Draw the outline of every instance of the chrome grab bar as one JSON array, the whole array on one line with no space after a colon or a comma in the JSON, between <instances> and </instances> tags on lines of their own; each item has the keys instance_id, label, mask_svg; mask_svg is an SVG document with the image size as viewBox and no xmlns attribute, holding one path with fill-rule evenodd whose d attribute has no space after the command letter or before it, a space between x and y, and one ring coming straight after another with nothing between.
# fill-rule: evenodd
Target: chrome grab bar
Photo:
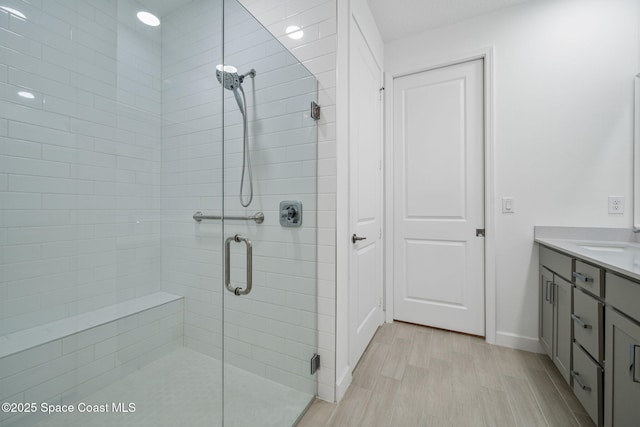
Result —
<instances>
[{"instance_id":1,"label":"chrome grab bar","mask_svg":"<svg viewBox=\"0 0 640 427\"><path fill-rule=\"evenodd\" d=\"M200 222L203 220L217 220L221 219L230 220L243 220L254 221L258 224L262 224L264 221L264 214L261 212L257 212L256 214L249 216L232 216L224 215L226 216L216 215L205 215L200 211L193 214L193 220Z\"/></svg>"},{"instance_id":2,"label":"chrome grab bar","mask_svg":"<svg viewBox=\"0 0 640 427\"><path fill-rule=\"evenodd\" d=\"M252 288L252 243L248 238L236 234L235 236L227 238L225 242L225 286L229 291L238 296L241 295L246 295L250 293ZM244 289L239 287L233 288L230 283L230 247L231 241L240 242L245 242L247 251L246 260L246 288Z\"/></svg>"}]
</instances>

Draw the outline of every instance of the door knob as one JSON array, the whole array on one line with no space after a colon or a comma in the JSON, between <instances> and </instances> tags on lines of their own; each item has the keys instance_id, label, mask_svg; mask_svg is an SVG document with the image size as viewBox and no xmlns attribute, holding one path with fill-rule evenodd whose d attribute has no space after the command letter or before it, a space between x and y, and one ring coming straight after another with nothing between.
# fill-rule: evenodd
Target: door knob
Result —
<instances>
[{"instance_id":1,"label":"door knob","mask_svg":"<svg viewBox=\"0 0 640 427\"><path fill-rule=\"evenodd\" d=\"M352 242L355 244L357 241L366 240L366 237L360 237L355 234L353 234L352 238Z\"/></svg>"}]
</instances>

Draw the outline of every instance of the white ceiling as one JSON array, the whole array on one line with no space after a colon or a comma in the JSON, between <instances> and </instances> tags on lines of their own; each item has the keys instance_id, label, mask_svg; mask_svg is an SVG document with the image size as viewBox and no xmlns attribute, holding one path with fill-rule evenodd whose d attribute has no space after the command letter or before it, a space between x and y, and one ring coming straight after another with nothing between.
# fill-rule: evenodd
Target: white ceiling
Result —
<instances>
[{"instance_id":1,"label":"white ceiling","mask_svg":"<svg viewBox=\"0 0 640 427\"><path fill-rule=\"evenodd\" d=\"M384 41L388 41L404 37L480 15L502 8L521 3L528 0L367 0L369 4ZM193 0L139 0L148 10L160 17L191 2Z\"/></svg>"},{"instance_id":2,"label":"white ceiling","mask_svg":"<svg viewBox=\"0 0 640 427\"><path fill-rule=\"evenodd\" d=\"M419 33L437 27L457 22L502 8L521 3L528 0L367 0L369 4L384 41L388 41Z\"/></svg>"}]
</instances>

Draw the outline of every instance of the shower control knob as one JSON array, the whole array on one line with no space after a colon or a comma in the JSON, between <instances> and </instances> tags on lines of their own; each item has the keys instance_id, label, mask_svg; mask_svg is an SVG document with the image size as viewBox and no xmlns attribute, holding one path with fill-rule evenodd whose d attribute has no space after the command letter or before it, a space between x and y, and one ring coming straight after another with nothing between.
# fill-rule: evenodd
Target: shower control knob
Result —
<instances>
[{"instance_id":1,"label":"shower control knob","mask_svg":"<svg viewBox=\"0 0 640 427\"><path fill-rule=\"evenodd\" d=\"M285 227L300 227L302 222L302 201L282 201L280 204L280 224Z\"/></svg>"},{"instance_id":2,"label":"shower control knob","mask_svg":"<svg viewBox=\"0 0 640 427\"><path fill-rule=\"evenodd\" d=\"M366 237L362 237L358 236L355 234L353 234L352 237L352 242L355 244L357 241L366 240Z\"/></svg>"}]
</instances>

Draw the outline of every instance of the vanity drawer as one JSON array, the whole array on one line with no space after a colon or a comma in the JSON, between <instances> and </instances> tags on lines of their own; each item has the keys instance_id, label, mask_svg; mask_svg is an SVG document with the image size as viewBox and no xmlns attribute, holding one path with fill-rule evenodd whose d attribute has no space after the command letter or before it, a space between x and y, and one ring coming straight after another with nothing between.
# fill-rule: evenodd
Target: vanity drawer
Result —
<instances>
[{"instance_id":1,"label":"vanity drawer","mask_svg":"<svg viewBox=\"0 0 640 427\"><path fill-rule=\"evenodd\" d=\"M578 344L574 343L573 348L573 368L571 372L572 382L572 386L574 393L596 425L602 425L601 421L603 413L602 399L603 383L603 372L599 365L592 360Z\"/></svg>"},{"instance_id":2,"label":"vanity drawer","mask_svg":"<svg viewBox=\"0 0 640 427\"><path fill-rule=\"evenodd\" d=\"M604 339L603 332L603 304L598 300L577 288L574 288L574 307L572 316L574 329L574 339L598 362L602 364Z\"/></svg>"},{"instance_id":3,"label":"vanity drawer","mask_svg":"<svg viewBox=\"0 0 640 427\"><path fill-rule=\"evenodd\" d=\"M606 302L628 316L635 319L640 319L640 283L635 282L608 272L606 274Z\"/></svg>"},{"instance_id":4,"label":"vanity drawer","mask_svg":"<svg viewBox=\"0 0 640 427\"><path fill-rule=\"evenodd\" d=\"M540 264L544 266L550 270L566 279L570 280L572 276L572 258L543 246L540 246Z\"/></svg>"},{"instance_id":5,"label":"vanity drawer","mask_svg":"<svg viewBox=\"0 0 640 427\"><path fill-rule=\"evenodd\" d=\"M578 260L576 260L573 275L573 282L578 286L599 297L604 297L604 288L602 285L603 274L601 269Z\"/></svg>"}]
</instances>

